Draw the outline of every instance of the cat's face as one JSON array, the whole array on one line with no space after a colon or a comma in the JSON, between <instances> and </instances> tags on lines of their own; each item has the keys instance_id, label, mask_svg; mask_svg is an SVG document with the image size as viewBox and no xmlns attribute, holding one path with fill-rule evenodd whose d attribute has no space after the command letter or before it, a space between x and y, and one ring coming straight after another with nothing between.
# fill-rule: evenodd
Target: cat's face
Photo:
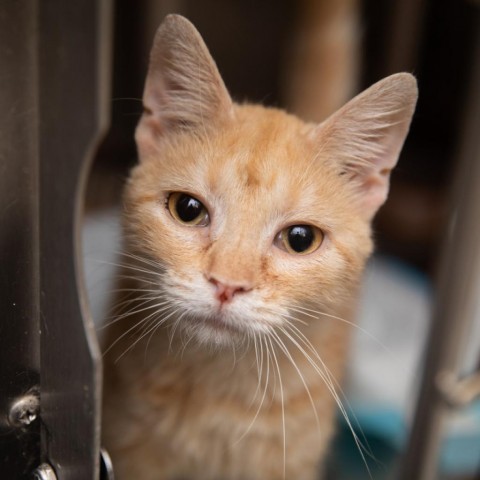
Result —
<instances>
[{"instance_id":1,"label":"cat's face","mask_svg":"<svg viewBox=\"0 0 480 480\"><path fill-rule=\"evenodd\" d=\"M233 335L264 330L281 323L291 307L300 302L317 301L325 305L346 301L371 249L369 222L360 215L347 177L340 174L328 158L321 158L311 135L313 128L279 111L246 106L235 108L235 120L208 135L181 134L172 142L163 145L161 151L142 162L134 171L128 187L128 225L144 252L164 266L161 288L185 315L182 325L196 332L202 340L230 341ZM193 202L189 197L201 202L204 208ZM222 297L222 286L229 288Z\"/></svg>"},{"instance_id":2,"label":"cat's face","mask_svg":"<svg viewBox=\"0 0 480 480\"><path fill-rule=\"evenodd\" d=\"M233 104L200 37L187 20L170 16L157 33L145 94L146 111L136 132L141 163L134 169L126 191L126 227L139 252L157 264L160 275L153 280L161 298L170 306L180 327L195 335L201 342L226 344L257 332L266 332L290 320L297 305L313 303L328 311L347 300L354 290L371 249L370 220L385 198L388 187L388 171L393 167L410 120L412 105L407 108L405 118L399 115L393 87L387 101L378 89L365 98L354 101L322 125L309 125L278 110ZM414 91L411 80L404 77L399 86ZM383 112L375 111L371 105L376 99ZM375 117L367 126L368 113Z\"/></svg>"}]
</instances>

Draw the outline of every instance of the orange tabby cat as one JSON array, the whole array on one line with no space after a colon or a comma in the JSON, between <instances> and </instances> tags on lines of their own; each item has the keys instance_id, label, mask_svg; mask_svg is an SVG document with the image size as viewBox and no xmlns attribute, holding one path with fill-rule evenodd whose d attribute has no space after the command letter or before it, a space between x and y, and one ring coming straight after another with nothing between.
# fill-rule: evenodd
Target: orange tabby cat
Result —
<instances>
[{"instance_id":1,"label":"orange tabby cat","mask_svg":"<svg viewBox=\"0 0 480 480\"><path fill-rule=\"evenodd\" d=\"M390 170L394 167L410 123L417 95L416 81L406 72L388 77L362 93L321 124L307 124L281 110L233 103L200 35L186 19L171 14L156 33L144 95L145 110L136 133L140 162L130 175L125 194L126 255L133 263L124 270L130 297L123 301L132 311L118 318L111 328L106 366L104 437L119 479L260 480L312 480L316 478L333 432L334 412L341 402L338 383L346 356L350 321L359 280L372 247L370 221L387 196Z\"/></svg>"}]
</instances>

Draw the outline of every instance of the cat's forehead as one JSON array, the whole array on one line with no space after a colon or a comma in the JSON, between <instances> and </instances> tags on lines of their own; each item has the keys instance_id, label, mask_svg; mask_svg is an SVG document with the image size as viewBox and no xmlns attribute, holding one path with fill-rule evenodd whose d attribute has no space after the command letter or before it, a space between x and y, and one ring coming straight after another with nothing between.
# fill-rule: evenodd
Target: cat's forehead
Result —
<instances>
[{"instance_id":1,"label":"cat's forehead","mask_svg":"<svg viewBox=\"0 0 480 480\"><path fill-rule=\"evenodd\" d=\"M277 110L246 106L238 108L236 121L216 138L214 146L204 158L205 165L203 167L209 187L215 190L231 192L233 188L243 195L251 196L268 194L272 197L284 198L287 194L290 202L306 196L313 196L324 191L323 183L331 183L331 178L334 174L331 166L318 155L318 150L310 140L308 134L312 128L294 117Z\"/></svg>"}]
</instances>

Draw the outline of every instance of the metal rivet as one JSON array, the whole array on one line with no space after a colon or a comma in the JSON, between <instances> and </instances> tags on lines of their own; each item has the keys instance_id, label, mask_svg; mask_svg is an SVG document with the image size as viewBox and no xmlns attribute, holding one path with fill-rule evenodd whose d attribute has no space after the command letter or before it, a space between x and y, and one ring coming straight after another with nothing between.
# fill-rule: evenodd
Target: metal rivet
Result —
<instances>
[{"instance_id":1,"label":"metal rivet","mask_svg":"<svg viewBox=\"0 0 480 480\"><path fill-rule=\"evenodd\" d=\"M23 396L17 399L12 403L8 416L9 424L14 427L26 427L36 420L39 410L40 402L38 394L31 393Z\"/></svg>"},{"instance_id":2,"label":"metal rivet","mask_svg":"<svg viewBox=\"0 0 480 480\"><path fill-rule=\"evenodd\" d=\"M45 463L43 464L42 464L33 471L31 476L32 480L57 480L57 477L52 467Z\"/></svg>"}]
</instances>

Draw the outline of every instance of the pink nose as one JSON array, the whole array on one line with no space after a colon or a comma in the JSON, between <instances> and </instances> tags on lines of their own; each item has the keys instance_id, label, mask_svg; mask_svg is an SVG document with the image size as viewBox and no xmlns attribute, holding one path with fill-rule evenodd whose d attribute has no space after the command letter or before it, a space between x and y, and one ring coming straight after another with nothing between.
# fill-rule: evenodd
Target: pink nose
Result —
<instances>
[{"instance_id":1,"label":"pink nose","mask_svg":"<svg viewBox=\"0 0 480 480\"><path fill-rule=\"evenodd\" d=\"M231 301L236 294L245 292L251 289L247 286L227 284L222 282L212 277L208 279L216 288L215 295L218 300L223 304Z\"/></svg>"}]
</instances>

